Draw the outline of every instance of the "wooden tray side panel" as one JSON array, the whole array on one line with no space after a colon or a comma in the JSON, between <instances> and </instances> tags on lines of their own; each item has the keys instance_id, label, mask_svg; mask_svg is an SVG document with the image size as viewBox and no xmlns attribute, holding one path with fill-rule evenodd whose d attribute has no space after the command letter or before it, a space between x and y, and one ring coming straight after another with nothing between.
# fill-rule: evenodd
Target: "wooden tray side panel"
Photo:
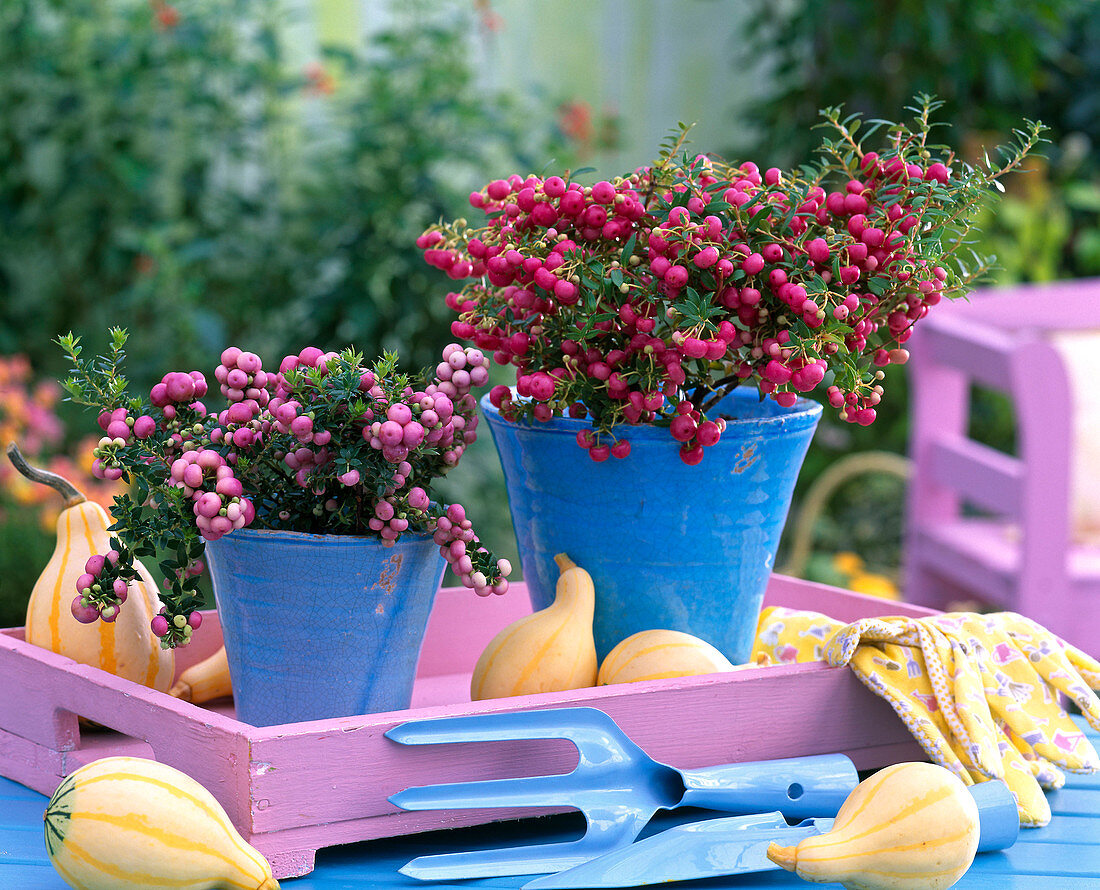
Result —
<instances>
[{"instance_id":1,"label":"wooden tray side panel","mask_svg":"<svg viewBox=\"0 0 1100 890\"><path fill-rule=\"evenodd\" d=\"M263 804L252 812L252 824L258 833L281 830L304 821L326 823L342 818L365 819L397 813L386 797L410 785L532 775L532 763L548 774L570 771L576 763L576 751L566 741L504 742L458 745L399 746L382 734L405 719L555 707L593 706L611 715L626 733L653 757L681 768L829 752L846 752L860 769L884 765L884 752L905 748L916 758L921 751L887 704L869 694L850 671L816 663L762 668L682 681L656 681L523 697L522 701L497 700L466 705L374 716L374 720L348 718L339 729L281 728L252 737L252 758L270 767L253 778L254 799ZM422 813L423 823L412 815L411 830L427 830L437 825L438 814ZM667 733L671 700L675 702L676 734Z\"/></svg>"},{"instance_id":2,"label":"wooden tray side panel","mask_svg":"<svg viewBox=\"0 0 1100 890\"><path fill-rule=\"evenodd\" d=\"M923 756L889 706L866 690L850 671L819 662L746 669L738 672L470 703L468 693L469 674L486 643L503 627L531 611L525 588L520 583L505 597L478 598L463 589L441 590L426 634L418 670L416 709L262 728L241 724L229 714L200 708L25 643L19 630L0 631L0 772L49 795L63 775L97 757L126 752L151 756L192 776L216 796L244 836L269 857L278 878L309 873L317 849L334 844L527 816L547 809L399 812L386 797L410 785L569 772L577 761L574 747L564 740L411 747L392 743L383 732L408 719L586 705L604 710L654 758L684 768L721 763L832 752L846 752L861 769ZM769 586L766 603L822 612L845 622L875 615L927 615L929 610L854 594L776 575ZM196 644L179 653L177 673L214 651L222 643L216 613L208 613ZM83 731L78 715L115 731Z\"/></svg>"},{"instance_id":3,"label":"wooden tray side panel","mask_svg":"<svg viewBox=\"0 0 1100 890\"><path fill-rule=\"evenodd\" d=\"M157 760L187 773L211 791L237 825L249 829L247 746L242 724L214 713L19 640L0 633L0 713L7 739L4 749L23 754L22 777L13 776L5 759L1 771L46 794L51 794L64 775L83 764L78 716L120 733L124 751L134 738L148 744ZM26 743L57 753L56 759L39 754ZM98 756L123 752L100 748Z\"/></svg>"}]
</instances>

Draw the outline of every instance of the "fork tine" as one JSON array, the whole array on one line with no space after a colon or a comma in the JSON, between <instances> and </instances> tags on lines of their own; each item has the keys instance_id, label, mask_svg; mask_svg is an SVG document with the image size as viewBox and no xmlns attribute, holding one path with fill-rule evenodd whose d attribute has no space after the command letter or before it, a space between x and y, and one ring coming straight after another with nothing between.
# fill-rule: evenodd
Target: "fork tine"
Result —
<instances>
[{"instance_id":1,"label":"fork tine","mask_svg":"<svg viewBox=\"0 0 1100 890\"><path fill-rule=\"evenodd\" d=\"M567 781L568 775L551 775L530 777L450 783L410 787L389 797L390 802L404 810L450 809L486 809L500 807L570 806L575 809L582 809L572 802L577 800L577 785Z\"/></svg>"},{"instance_id":2,"label":"fork tine","mask_svg":"<svg viewBox=\"0 0 1100 890\"><path fill-rule=\"evenodd\" d=\"M575 724L592 722L593 713L606 716L592 708L566 708L547 711L523 711L468 715L409 721L385 731L387 737L402 744L434 744L485 741L561 738L572 741Z\"/></svg>"},{"instance_id":3,"label":"fork tine","mask_svg":"<svg viewBox=\"0 0 1100 890\"><path fill-rule=\"evenodd\" d=\"M561 843L541 844L492 850L472 851L430 855L414 859L398 870L404 875L422 880L454 880L470 878L552 873L586 862L600 853L604 846L585 837L579 840Z\"/></svg>"}]
</instances>

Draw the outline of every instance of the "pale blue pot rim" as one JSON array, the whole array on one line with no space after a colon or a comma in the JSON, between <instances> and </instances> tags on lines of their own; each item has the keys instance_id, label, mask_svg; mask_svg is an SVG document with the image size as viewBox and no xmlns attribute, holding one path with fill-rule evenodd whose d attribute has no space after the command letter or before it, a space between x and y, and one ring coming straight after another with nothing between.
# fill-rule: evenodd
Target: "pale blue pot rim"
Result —
<instances>
[{"instance_id":1,"label":"pale blue pot rim","mask_svg":"<svg viewBox=\"0 0 1100 890\"><path fill-rule=\"evenodd\" d=\"M721 441L758 436L773 436L812 428L820 418L823 408L819 402L799 396L792 407L785 408L768 399L761 400L757 391L750 388L738 388L724 398L718 405L730 406L730 401L767 412L767 414L727 419L727 428ZM577 433L592 428L590 420L559 416L544 422L527 419L505 420L486 394L480 399L480 407L488 419L523 429L537 430L546 434L576 437ZM615 428L626 439L666 439L680 447L671 437L667 428L650 424L624 424ZM515 387L509 387L514 400L523 401L527 399L518 395Z\"/></svg>"},{"instance_id":2,"label":"pale blue pot rim","mask_svg":"<svg viewBox=\"0 0 1100 890\"><path fill-rule=\"evenodd\" d=\"M311 545L321 543L336 545L340 544L350 547L361 545L382 545L382 539L374 535L350 535L309 533L290 530L244 527L230 532L223 537L238 542L273 540L286 545ZM404 532L395 544L433 541L433 537L430 533Z\"/></svg>"}]
</instances>

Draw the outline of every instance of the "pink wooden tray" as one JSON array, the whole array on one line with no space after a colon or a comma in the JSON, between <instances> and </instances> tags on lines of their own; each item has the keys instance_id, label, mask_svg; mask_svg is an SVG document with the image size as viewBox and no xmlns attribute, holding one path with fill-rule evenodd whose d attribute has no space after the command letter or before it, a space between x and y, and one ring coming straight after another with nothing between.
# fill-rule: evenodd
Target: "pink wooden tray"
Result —
<instances>
[{"instance_id":1,"label":"pink wooden tray","mask_svg":"<svg viewBox=\"0 0 1100 890\"><path fill-rule=\"evenodd\" d=\"M564 740L405 747L382 736L387 729L411 718L589 704L605 711L652 756L680 768L831 752L846 752L861 770L923 756L889 706L866 690L850 671L817 663L771 666L680 680L653 681L474 703L469 702L469 678L481 650L498 630L531 609L521 584L507 595L480 599L463 590L441 590L426 636L411 710L258 728L235 721L229 700L202 708L24 643L22 629L0 630L0 774L50 795L64 775L99 757L121 754L151 757L184 771L209 789L222 804L244 837L268 857L278 878L308 874L319 848L343 843L546 813L550 810L492 810L453 812L403 812L390 805L386 797L410 785L570 771L576 762L576 750ZM777 575L768 588L767 603L820 611L840 620L887 614L924 615L929 611ZM177 653L180 671L222 645L216 613L209 613L193 645ZM111 729L90 729L79 716Z\"/></svg>"}]
</instances>

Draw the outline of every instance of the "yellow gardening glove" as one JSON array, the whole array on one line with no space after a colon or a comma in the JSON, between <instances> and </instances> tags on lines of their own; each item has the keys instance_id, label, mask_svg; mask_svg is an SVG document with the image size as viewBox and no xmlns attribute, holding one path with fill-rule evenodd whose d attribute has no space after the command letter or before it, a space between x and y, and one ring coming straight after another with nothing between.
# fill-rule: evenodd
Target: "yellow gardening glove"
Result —
<instances>
[{"instance_id":1,"label":"yellow gardening glove","mask_svg":"<svg viewBox=\"0 0 1100 890\"><path fill-rule=\"evenodd\" d=\"M823 660L825 643L846 624L819 613L789 609L782 607L768 607L762 610L758 621L751 661L755 661L762 655L767 655L772 662L780 664L818 660Z\"/></svg>"},{"instance_id":2,"label":"yellow gardening glove","mask_svg":"<svg viewBox=\"0 0 1100 890\"><path fill-rule=\"evenodd\" d=\"M1049 787L1057 787L1061 776L1041 765L1029 763L1002 730L985 697L982 668L972 652L950 639L929 619L892 618L862 620L839 631L826 649L826 660L833 664L849 664L871 690L883 685L893 687L892 706L934 761L952 770L967 784L1001 777L1016 797L1022 826L1038 827L1049 823L1051 812L1038 778L1045 778ZM914 677L912 667L902 676L868 657L868 645L885 638L892 639L903 654L894 657L901 664L916 663L924 668L924 676Z\"/></svg>"},{"instance_id":3,"label":"yellow gardening glove","mask_svg":"<svg viewBox=\"0 0 1100 890\"><path fill-rule=\"evenodd\" d=\"M899 618L866 619L847 626L820 614L775 608L763 612L758 628L755 653L766 652L778 662L823 659L834 665L849 664L862 682L891 705L932 760L953 771L968 784L988 778L1003 778L1016 795L1023 825L1046 825L1051 814L1041 787L1058 788L1065 779L1051 761L1070 769L1090 771L1096 767L1093 748L1060 708L1050 685L1073 697L1090 720L1100 720L1100 704L1087 685L1100 685L1100 665L1024 618L958 614L921 619ZM1012 665L1011 677L993 663L998 656Z\"/></svg>"},{"instance_id":4,"label":"yellow gardening glove","mask_svg":"<svg viewBox=\"0 0 1100 890\"><path fill-rule=\"evenodd\" d=\"M1100 701L1090 687L1100 688L1100 664L1029 619L1014 613L983 614L955 613L922 620L924 624L936 624L962 648L968 649L981 667L984 693L992 713L1016 748L1041 769L1043 761L1075 773L1100 771L1100 757L1062 707L1059 691L1075 703L1091 726L1100 729Z\"/></svg>"},{"instance_id":5,"label":"yellow gardening glove","mask_svg":"<svg viewBox=\"0 0 1100 890\"><path fill-rule=\"evenodd\" d=\"M835 664L851 664L855 673L870 690L888 702L903 721L931 759L954 772L967 784L973 784L972 758L963 759L951 746L952 731L935 693L919 646L896 642L897 629L905 627L906 619L871 619L848 625L818 613L773 607L764 610L758 623L754 655L767 654L777 662L825 660L827 649L839 649L832 659Z\"/></svg>"}]
</instances>

